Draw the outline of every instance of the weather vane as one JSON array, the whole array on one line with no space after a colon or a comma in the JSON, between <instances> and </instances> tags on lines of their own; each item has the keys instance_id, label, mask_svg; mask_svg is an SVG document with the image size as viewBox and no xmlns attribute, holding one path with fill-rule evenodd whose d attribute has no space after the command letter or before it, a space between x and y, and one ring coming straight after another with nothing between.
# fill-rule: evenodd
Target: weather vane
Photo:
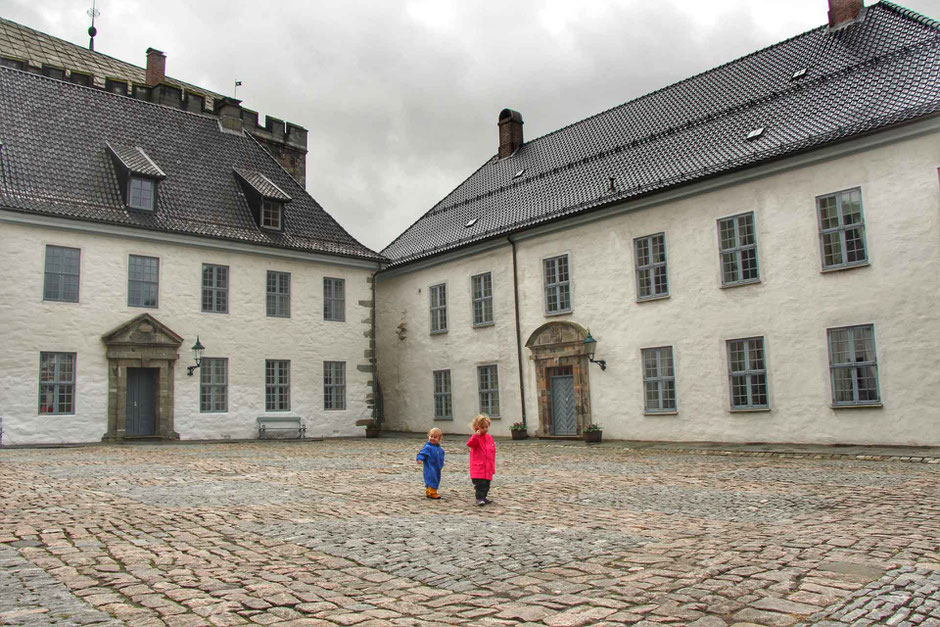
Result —
<instances>
[{"instance_id":1,"label":"weather vane","mask_svg":"<svg viewBox=\"0 0 940 627\"><path fill-rule=\"evenodd\" d=\"M94 21L96 17L100 15L100 11L96 9L95 2L96 4L96 0L93 0L93 6L87 10L87 14L91 17L91 25L88 30L88 34L90 35L89 46L89 50L94 51L94 38L97 34L97 30L94 25Z\"/></svg>"}]
</instances>

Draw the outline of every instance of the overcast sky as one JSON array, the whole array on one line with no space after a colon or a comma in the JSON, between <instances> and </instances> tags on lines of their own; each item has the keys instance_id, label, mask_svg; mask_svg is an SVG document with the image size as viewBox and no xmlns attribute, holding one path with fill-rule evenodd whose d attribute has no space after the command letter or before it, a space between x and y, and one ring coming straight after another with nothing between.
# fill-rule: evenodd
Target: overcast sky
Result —
<instances>
[{"instance_id":1,"label":"overcast sky","mask_svg":"<svg viewBox=\"0 0 940 627\"><path fill-rule=\"evenodd\" d=\"M252 2L209 0L98 0L96 50L143 67L148 46L165 51L169 76L231 96L235 80L243 81L236 94L246 107L308 128L307 189L355 238L378 252L497 151L497 113L508 106L523 113L525 139L532 139L687 77L826 23L828 0L329 0ZM85 46L91 0L0 0L0 16ZM901 0L902 5L940 19L940 0Z\"/></svg>"}]
</instances>

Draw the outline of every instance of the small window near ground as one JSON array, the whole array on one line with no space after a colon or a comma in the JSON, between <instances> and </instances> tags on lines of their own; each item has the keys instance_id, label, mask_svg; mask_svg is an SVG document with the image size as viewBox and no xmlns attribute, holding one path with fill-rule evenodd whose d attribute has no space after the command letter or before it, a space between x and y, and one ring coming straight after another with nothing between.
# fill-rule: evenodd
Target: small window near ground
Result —
<instances>
[{"instance_id":1,"label":"small window near ground","mask_svg":"<svg viewBox=\"0 0 940 627\"><path fill-rule=\"evenodd\" d=\"M324 320L329 321L345 321L345 280L338 278L330 278L324 277L323 282L323 310Z\"/></svg>"},{"instance_id":2,"label":"small window near ground","mask_svg":"<svg viewBox=\"0 0 940 627\"><path fill-rule=\"evenodd\" d=\"M473 326L483 326L493 324L493 298L492 273L484 273L471 277L472 297L472 304Z\"/></svg>"},{"instance_id":3,"label":"small window near ground","mask_svg":"<svg viewBox=\"0 0 940 627\"><path fill-rule=\"evenodd\" d=\"M767 371L764 353L764 340L761 336L753 338L729 340L727 343L730 393L732 409L740 410L749 409L765 409L769 407L768 400Z\"/></svg>"},{"instance_id":4,"label":"small window near ground","mask_svg":"<svg viewBox=\"0 0 940 627\"><path fill-rule=\"evenodd\" d=\"M40 375L39 414L72 414L75 410L75 390L76 374L75 365L76 353L40 352Z\"/></svg>"},{"instance_id":5,"label":"small window near ground","mask_svg":"<svg viewBox=\"0 0 940 627\"><path fill-rule=\"evenodd\" d=\"M866 247L864 218L862 209L861 192L859 187L816 198L817 204L823 269L837 269L863 265L868 262Z\"/></svg>"},{"instance_id":6,"label":"small window near ground","mask_svg":"<svg viewBox=\"0 0 940 627\"><path fill-rule=\"evenodd\" d=\"M667 266L664 237L664 233L634 239L638 300L648 300L668 296Z\"/></svg>"},{"instance_id":7,"label":"small window near ground","mask_svg":"<svg viewBox=\"0 0 940 627\"><path fill-rule=\"evenodd\" d=\"M546 313L551 314L566 313L571 311L570 280L568 255L562 255L548 259L545 259L543 263Z\"/></svg>"},{"instance_id":8,"label":"small window near ground","mask_svg":"<svg viewBox=\"0 0 940 627\"><path fill-rule=\"evenodd\" d=\"M832 400L834 406L847 406L880 404L878 369L873 324L828 329L830 370L831 374Z\"/></svg>"},{"instance_id":9,"label":"small window near ground","mask_svg":"<svg viewBox=\"0 0 940 627\"><path fill-rule=\"evenodd\" d=\"M324 363L324 410L346 410L346 362L326 361Z\"/></svg>"},{"instance_id":10,"label":"small window near ground","mask_svg":"<svg viewBox=\"0 0 940 627\"><path fill-rule=\"evenodd\" d=\"M435 420L453 420L451 388L451 375L450 370L439 370L433 371L434 417Z\"/></svg>"},{"instance_id":11,"label":"small window near ground","mask_svg":"<svg viewBox=\"0 0 940 627\"><path fill-rule=\"evenodd\" d=\"M290 411L290 360L266 360L265 365L265 411Z\"/></svg>"},{"instance_id":12,"label":"small window near ground","mask_svg":"<svg viewBox=\"0 0 940 627\"><path fill-rule=\"evenodd\" d=\"M759 281L756 237L754 225L754 213L749 213L718 220L718 226L720 246L720 260L723 286L735 286Z\"/></svg>"},{"instance_id":13,"label":"small window near ground","mask_svg":"<svg viewBox=\"0 0 940 627\"><path fill-rule=\"evenodd\" d=\"M430 306L430 329L432 334L447 332L447 316L446 307L447 301L445 284L434 285L429 288Z\"/></svg>"},{"instance_id":14,"label":"small window near ground","mask_svg":"<svg viewBox=\"0 0 940 627\"><path fill-rule=\"evenodd\" d=\"M220 265L203 264L202 269L202 312L227 313L228 309L229 267Z\"/></svg>"},{"instance_id":15,"label":"small window near ground","mask_svg":"<svg viewBox=\"0 0 940 627\"><path fill-rule=\"evenodd\" d=\"M667 412L674 412L676 408L676 391L672 347L642 349L643 373L645 396L645 409L646 413Z\"/></svg>"},{"instance_id":16,"label":"small window near ground","mask_svg":"<svg viewBox=\"0 0 940 627\"><path fill-rule=\"evenodd\" d=\"M485 366L478 366L478 383L480 407L480 412L486 414L491 417L498 417L500 413L498 375L497 365L487 365Z\"/></svg>"},{"instance_id":17,"label":"small window near ground","mask_svg":"<svg viewBox=\"0 0 940 627\"><path fill-rule=\"evenodd\" d=\"M80 249L48 245L45 252L45 261L43 299L47 301L78 302L79 296L80 262Z\"/></svg>"},{"instance_id":18,"label":"small window near ground","mask_svg":"<svg viewBox=\"0 0 940 627\"><path fill-rule=\"evenodd\" d=\"M228 360L224 358L203 358L200 363L200 412L227 412Z\"/></svg>"},{"instance_id":19,"label":"small window near ground","mask_svg":"<svg viewBox=\"0 0 940 627\"><path fill-rule=\"evenodd\" d=\"M149 257L134 255L130 255L129 260L128 287L128 305L134 307L141 307L154 308L158 307L159 277L159 259L155 257Z\"/></svg>"},{"instance_id":20,"label":"small window near ground","mask_svg":"<svg viewBox=\"0 0 940 627\"><path fill-rule=\"evenodd\" d=\"M274 271L267 271L266 292L266 309L268 317L275 317L290 318L290 273Z\"/></svg>"}]
</instances>

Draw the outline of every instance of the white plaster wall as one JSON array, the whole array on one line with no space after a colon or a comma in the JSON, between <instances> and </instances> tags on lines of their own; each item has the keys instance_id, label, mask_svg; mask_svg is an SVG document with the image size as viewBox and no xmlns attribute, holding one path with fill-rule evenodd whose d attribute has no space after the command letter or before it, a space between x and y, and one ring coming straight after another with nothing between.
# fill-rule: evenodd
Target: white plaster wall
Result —
<instances>
[{"instance_id":1,"label":"white plaster wall","mask_svg":"<svg viewBox=\"0 0 940 627\"><path fill-rule=\"evenodd\" d=\"M436 267L392 278L379 279L377 283L377 333L378 359L387 428L421 432L437 426L446 433L471 433L470 422L480 412L477 382L477 365L498 365L500 400L500 416L492 421L491 434L509 435L509 425L521 419L511 267L506 261L510 253L508 243L504 248ZM475 328L472 323L471 275L492 272L494 299L494 325ZM434 421L432 370L451 369L453 421ZM428 287L441 283L447 284L448 333L431 335ZM405 324L404 339L399 339L398 328L401 323Z\"/></svg>"},{"instance_id":2,"label":"white plaster wall","mask_svg":"<svg viewBox=\"0 0 940 627\"><path fill-rule=\"evenodd\" d=\"M371 374L357 371L357 365L366 364L370 310L357 302L372 300L369 270L303 260L5 223L0 228L0 263L6 270L0 277L0 400L4 444L83 442L100 440L107 428L107 358L101 336L142 313L148 313L184 338L175 370L175 428L182 439L256 438L256 418L264 412L264 359L291 360L291 412L305 419L308 436L363 435L363 427L355 427L356 420L372 416L366 402ZM77 353L77 393L74 415L38 415L39 360L41 351ZM44 257L46 244L81 248L80 299L78 303L43 302ZM193 363L191 349L198 333L207 357L227 357L229 368L228 413L199 412L199 371L189 378L185 367ZM127 266L130 253L160 258L159 308L127 307ZM229 314L201 313L201 274L203 262L230 266ZM322 361L346 361L347 410L323 411ZM265 284L267 270L291 272L291 318L266 317ZM346 279L346 322L327 322L322 319L323 276Z\"/></svg>"},{"instance_id":3,"label":"white plaster wall","mask_svg":"<svg viewBox=\"0 0 940 627\"><path fill-rule=\"evenodd\" d=\"M940 406L936 399L940 373L933 363L940 350L940 206L937 168L940 163L940 143L935 135L927 135L749 181L706 193L523 240L518 243L522 341L549 319L568 319L589 328L598 341L597 358L607 359L608 370L590 366L592 414L609 438L682 441L862 443L940 445ZM508 281L497 286L511 295L511 256L507 247L456 261L379 281L379 372L384 384L389 378L404 395L430 399L430 387L417 380L431 375L426 360L461 359L494 350L513 340L511 328L497 338L476 337L474 342L429 349L434 338L396 344L386 322L397 310L416 309L426 318L426 299L414 290L446 277L449 282L465 283L478 264L501 268ZM874 323L883 408L831 409L826 328ZM870 266L821 273L815 196L854 187L861 187ZM730 413L725 340L763 335L769 372L770 412ZM761 283L721 289L716 220L748 211L755 212ZM679 414L671 416L644 416L640 349L666 345L674 347ZM660 232L666 235L670 298L637 303L632 239ZM543 312L541 259L567 253L570 259L573 312L549 318ZM530 425L537 424L535 375L525 351L526 406ZM409 428L413 424L407 400L385 404L389 423ZM516 388L517 379L501 378L501 386Z\"/></svg>"}]
</instances>

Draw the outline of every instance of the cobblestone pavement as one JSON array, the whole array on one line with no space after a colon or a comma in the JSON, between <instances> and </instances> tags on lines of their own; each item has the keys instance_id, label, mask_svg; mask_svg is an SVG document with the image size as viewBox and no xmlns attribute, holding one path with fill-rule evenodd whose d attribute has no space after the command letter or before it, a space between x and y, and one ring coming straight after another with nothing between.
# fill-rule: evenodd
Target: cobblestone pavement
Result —
<instances>
[{"instance_id":1,"label":"cobblestone pavement","mask_svg":"<svg viewBox=\"0 0 940 627\"><path fill-rule=\"evenodd\" d=\"M447 459L439 502L426 499L415 457L421 437L286 442L0 450L0 625L357 625L521 625L559 627L590 625L691 625L696 627L877 624L940 626L940 464L680 453L568 442L499 440L492 506L474 506L463 437L444 437Z\"/></svg>"}]
</instances>

